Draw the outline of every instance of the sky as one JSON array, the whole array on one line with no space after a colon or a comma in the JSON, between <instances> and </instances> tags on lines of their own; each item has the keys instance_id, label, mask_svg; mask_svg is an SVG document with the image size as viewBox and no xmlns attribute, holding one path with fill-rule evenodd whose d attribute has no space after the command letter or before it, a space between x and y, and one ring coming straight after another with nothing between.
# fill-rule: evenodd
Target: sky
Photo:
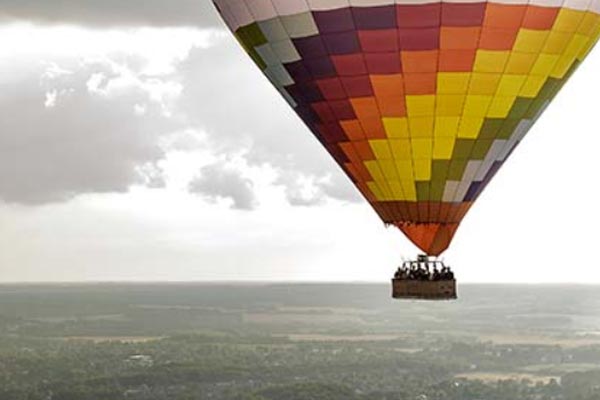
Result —
<instances>
[{"instance_id":1,"label":"sky","mask_svg":"<svg viewBox=\"0 0 600 400\"><path fill-rule=\"evenodd\" d=\"M387 228L256 67L249 60L227 30L208 0L52 0L0 0L0 282L161 281L387 281L401 260L413 257L419 252L398 230ZM597 95L600 91L600 51L596 48L544 114L467 215L444 258L454 268L460 281L499 283L600 283L600 268L594 256L600 223L597 156L600 145Z\"/></svg>"}]
</instances>

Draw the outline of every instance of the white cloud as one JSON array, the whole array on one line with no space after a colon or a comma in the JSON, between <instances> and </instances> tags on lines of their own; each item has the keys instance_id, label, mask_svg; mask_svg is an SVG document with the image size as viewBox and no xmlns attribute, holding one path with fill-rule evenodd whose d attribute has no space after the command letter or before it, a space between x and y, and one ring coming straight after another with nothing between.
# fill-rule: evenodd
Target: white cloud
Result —
<instances>
[{"instance_id":1,"label":"white cloud","mask_svg":"<svg viewBox=\"0 0 600 400\"><path fill-rule=\"evenodd\" d=\"M330 197L346 201L361 201L361 197L329 155L279 94L261 74L231 36L220 37L214 47L193 50L190 55L180 66L183 90L177 105L187 116L192 127L207 132L209 145L220 153L229 155L244 152L250 165L270 165L278 171L279 177L276 183L285 186L290 203L303 206L318 205Z\"/></svg>"},{"instance_id":2,"label":"white cloud","mask_svg":"<svg viewBox=\"0 0 600 400\"><path fill-rule=\"evenodd\" d=\"M210 0L115 0L20 0L0 0L0 21L26 20L41 24L59 25L64 24L72 24L99 28L114 27L151 26L205 26L218 24L215 10Z\"/></svg>"},{"instance_id":3,"label":"white cloud","mask_svg":"<svg viewBox=\"0 0 600 400\"><path fill-rule=\"evenodd\" d=\"M173 68L193 45L208 46L210 34L187 32L185 44L172 46L155 39L159 35L154 31L111 33L107 39L101 33L72 28L55 29L16 25L0 29L0 41L12 43L18 49L11 53L5 49L0 57L0 71L6 71L0 78L3 89L0 93L0 108L4 117L0 120L0 197L6 201L33 204L67 200L83 193L97 193L128 190L132 184L145 182L152 186L161 185L156 173L148 174L150 168L164 158L165 153L160 144L161 137L182 128L181 122L171 115L173 103L181 92L181 85L172 74ZM156 45L150 53L149 46L137 46L154 40ZM100 43L98 47L89 48L89 43Z\"/></svg>"},{"instance_id":4,"label":"white cloud","mask_svg":"<svg viewBox=\"0 0 600 400\"><path fill-rule=\"evenodd\" d=\"M55 114L44 113L43 117L82 113L76 109L92 101L115 107L112 111L106 110L101 120L110 125L119 117L122 130L139 131L138 140L145 140L145 146L157 148L157 136L187 129L208 132L208 141L203 144L213 152L230 156L245 150L248 161L254 165L269 164L280 171L278 183L287 187L290 194L297 191L303 180L317 183L315 198L302 204L319 204L330 195L352 201L360 199L343 174L266 80L261 79L230 34L223 31L182 28L110 30L97 31L68 26L42 27L21 23L0 26L0 40L5 39L14 45L0 48L0 71L5 70L4 78L9 85L32 85L29 90L20 92L18 97L31 96L22 102L36 102L37 93L32 84L38 80L45 93L40 101ZM73 185L68 194L55 192L48 200L66 199L81 193L76 186L81 186L84 193L97 189L91 181L87 186ZM55 128L65 134L74 129L73 118L54 118ZM151 159L140 159L139 163L158 162L169 149L162 149ZM167 125L148 126L143 123L153 119ZM89 128L81 121L78 129L88 130L88 135L98 129ZM42 132L41 127L32 127L31 139ZM154 134L141 135L143 129L163 130ZM131 173L128 179L131 184L139 181ZM114 190L125 190L126 186L123 181ZM300 204L294 196L289 195L290 202ZM88 113L98 114L99 109L87 109ZM100 192L108 190L110 185L104 185ZM99 120L85 116L89 122ZM16 127L17 113L12 116ZM45 191L53 190L47 183Z\"/></svg>"},{"instance_id":5,"label":"white cloud","mask_svg":"<svg viewBox=\"0 0 600 400\"><path fill-rule=\"evenodd\" d=\"M49 78L56 78L73 72L71 68L60 63L65 59L71 60L76 67L75 61L87 61L97 59L114 61L117 65L130 65L144 75L164 75L173 72L177 62L186 59L191 48L209 48L218 40L227 34L223 31L215 29L171 28L139 28L95 30L71 26L44 27L22 22L9 24L0 24L0 36L3 44L0 48L0 60L4 68L14 68L19 61L32 61L36 64L41 62L47 65L45 72ZM11 79L11 76L4 76L3 79Z\"/></svg>"},{"instance_id":6,"label":"white cloud","mask_svg":"<svg viewBox=\"0 0 600 400\"><path fill-rule=\"evenodd\" d=\"M342 278L353 280L387 278L399 236L393 230L385 230L367 205L349 205L331 204L313 208L293 207L286 203L283 194L272 188L260 189L261 205L252 212L232 210L227 202L208 204L199 197L188 195L180 191L135 189L126 195L111 194L80 197L70 202L34 208L6 207L0 209L0 234L5 244L5 251L0 252L0 281L50 281L183 280L333 280Z\"/></svg>"},{"instance_id":7,"label":"white cloud","mask_svg":"<svg viewBox=\"0 0 600 400\"><path fill-rule=\"evenodd\" d=\"M45 108L53 108L56 104L58 93L55 89L46 93L46 98L44 104Z\"/></svg>"},{"instance_id":8,"label":"white cloud","mask_svg":"<svg viewBox=\"0 0 600 400\"><path fill-rule=\"evenodd\" d=\"M44 205L35 207L5 206L0 209L0 233L6 248L0 255L3 280L233 279L386 280L400 256L417 252L395 229L385 230L375 213L357 197L356 190L272 87L255 68L229 34L218 30L137 28L155 17L168 25L168 16L131 17L135 2L82 2L83 9L60 17L49 2L0 2L0 9L23 21L28 19L47 24L72 23L81 27L19 23L0 26L0 109L0 197L13 203ZM594 53L492 183L465 221L447 255L463 281L600 281L585 262L574 262L571 253L594 248L599 215L594 211L599 200L593 175L598 144L594 131L596 108L595 97L600 58ZM202 193L218 199L214 204L184 191L197 175L208 170L208 180L200 187ZM121 18L104 7L109 5L125 11ZM230 210L237 203L239 209L251 203L253 212ZM291 207L290 200L315 207ZM95 29L80 28L91 23ZM151 11L161 6L152 2Z\"/></svg>"}]
</instances>

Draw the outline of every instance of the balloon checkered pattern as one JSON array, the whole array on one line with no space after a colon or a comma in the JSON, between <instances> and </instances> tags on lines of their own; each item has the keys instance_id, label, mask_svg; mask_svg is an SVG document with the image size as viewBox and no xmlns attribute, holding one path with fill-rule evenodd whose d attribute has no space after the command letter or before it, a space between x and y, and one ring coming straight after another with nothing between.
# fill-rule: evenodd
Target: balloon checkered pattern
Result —
<instances>
[{"instance_id":1,"label":"balloon checkered pattern","mask_svg":"<svg viewBox=\"0 0 600 400\"><path fill-rule=\"evenodd\" d=\"M214 0L215 4L229 27L249 55L341 167L385 223L397 226L426 254L438 255L448 247L461 221L480 194L600 37L600 0L413 1L391 0Z\"/></svg>"}]
</instances>

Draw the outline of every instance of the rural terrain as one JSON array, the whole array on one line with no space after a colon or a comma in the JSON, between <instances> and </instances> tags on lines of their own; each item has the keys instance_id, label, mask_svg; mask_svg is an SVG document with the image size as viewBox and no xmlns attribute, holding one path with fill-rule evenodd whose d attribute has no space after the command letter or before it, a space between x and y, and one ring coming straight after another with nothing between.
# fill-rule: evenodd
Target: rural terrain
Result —
<instances>
[{"instance_id":1,"label":"rural terrain","mask_svg":"<svg viewBox=\"0 0 600 400\"><path fill-rule=\"evenodd\" d=\"M600 400L600 286L544 286L462 285L458 302L411 302L391 300L387 284L174 284L5 285L0 287L0 400L96 400L147 399L306 400L310 399L379 400L514 400L519 399Z\"/></svg>"}]
</instances>

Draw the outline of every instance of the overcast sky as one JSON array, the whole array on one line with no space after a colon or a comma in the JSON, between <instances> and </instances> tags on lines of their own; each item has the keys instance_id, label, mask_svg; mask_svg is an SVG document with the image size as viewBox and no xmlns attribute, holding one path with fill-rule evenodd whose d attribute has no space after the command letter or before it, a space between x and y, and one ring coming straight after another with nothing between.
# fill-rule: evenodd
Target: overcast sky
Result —
<instances>
[{"instance_id":1,"label":"overcast sky","mask_svg":"<svg viewBox=\"0 0 600 400\"><path fill-rule=\"evenodd\" d=\"M0 0L0 282L22 281L219 280L386 281L402 258L417 255L417 249L395 229L387 229L226 31L208 0ZM600 51L595 51L543 116L472 209L445 255L463 282L563 282L600 283L600 269L593 250L599 246L600 194L597 176L600 139L597 96L600 91Z\"/></svg>"}]
</instances>

